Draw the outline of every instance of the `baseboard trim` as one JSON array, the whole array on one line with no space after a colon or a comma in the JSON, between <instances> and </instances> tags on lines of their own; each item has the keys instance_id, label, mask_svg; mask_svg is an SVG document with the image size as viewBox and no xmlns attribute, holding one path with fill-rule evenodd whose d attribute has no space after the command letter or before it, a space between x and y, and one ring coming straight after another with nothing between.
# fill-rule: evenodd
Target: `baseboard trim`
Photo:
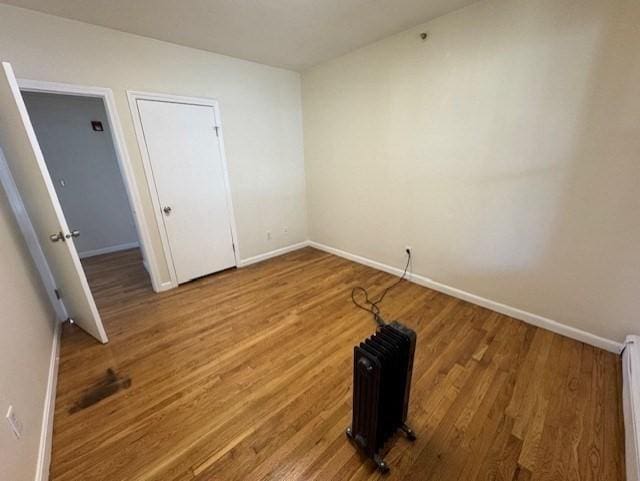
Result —
<instances>
[{"instance_id":1,"label":"baseboard trim","mask_svg":"<svg viewBox=\"0 0 640 481\"><path fill-rule=\"evenodd\" d=\"M77 253L81 259L120 251L125 250L141 247L138 242L131 242L133 243L128 243L112 246L81 252Z\"/></svg>"},{"instance_id":2,"label":"baseboard trim","mask_svg":"<svg viewBox=\"0 0 640 481\"><path fill-rule=\"evenodd\" d=\"M167 291L175 288L178 287L178 284L174 284L173 282L169 281L165 282L164 282L159 285L157 290L154 291L157 293Z\"/></svg>"},{"instance_id":3,"label":"baseboard trim","mask_svg":"<svg viewBox=\"0 0 640 481\"><path fill-rule=\"evenodd\" d=\"M55 324L50 361L46 394L43 412L43 418L36 471L35 481L47 481L49 478L49 472L51 457L53 426L54 415L59 362L59 357L62 327L62 322L56 322Z\"/></svg>"},{"instance_id":4,"label":"baseboard trim","mask_svg":"<svg viewBox=\"0 0 640 481\"><path fill-rule=\"evenodd\" d=\"M623 354L622 368L623 386L623 408L626 440L625 444L627 476L627 481L640 481L640 384L640 369L640 336L628 336L625 343L626 348Z\"/></svg>"},{"instance_id":5,"label":"baseboard trim","mask_svg":"<svg viewBox=\"0 0 640 481\"><path fill-rule=\"evenodd\" d=\"M622 351L623 344L596 335L535 314L485 298L476 295L438 282L424 276L413 274L409 274L406 279L415 283L489 309L533 325L605 350L618 354ZM313 241L309 241L308 245L315 248L352 261L398 276L402 275L403 270L354 254Z\"/></svg>"},{"instance_id":6,"label":"baseboard trim","mask_svg":"<svg viewBox=\"0 0 640 481\"><path fill-rule=\"evenodd\" d=\"M244 267L275 257L309 246L309 241L304 241L299 243L294 244L277 249L245 259L239 261L238 267Z\"/></svg>"}]
</instances>

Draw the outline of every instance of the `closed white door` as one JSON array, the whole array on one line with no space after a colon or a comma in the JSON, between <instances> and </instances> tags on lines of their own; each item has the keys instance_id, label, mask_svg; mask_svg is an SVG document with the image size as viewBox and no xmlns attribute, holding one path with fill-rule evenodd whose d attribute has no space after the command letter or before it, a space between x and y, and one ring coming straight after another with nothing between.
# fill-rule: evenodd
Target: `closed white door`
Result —
<instances>
[{"instance_id":1,"label":"closed white door","mask_svg":"<svg viewBox=\"0 0 640 481\"><path fill-rule=\"evenodd\" d=\"M39 241L67 311L76 324L101 342L106 343L108 339L91 293L74 244L74 238L71 234L60 205L12 69L10 64L3 62L0 77L0 141L7 163Z\"/></svg>"},{"instance_id":2,"label":"closed white door","mask_svg":"<svg viewBox=\"0 0 640 481\"><path fill-rule=\"evenodd\" d=\"M232 267L236 265L231 228L231 222L223 163L216 128L215 110L211 106L138 99L137 105L165 229L178 283L182 283L209 274Z\"/></svg>"}]
</instances>

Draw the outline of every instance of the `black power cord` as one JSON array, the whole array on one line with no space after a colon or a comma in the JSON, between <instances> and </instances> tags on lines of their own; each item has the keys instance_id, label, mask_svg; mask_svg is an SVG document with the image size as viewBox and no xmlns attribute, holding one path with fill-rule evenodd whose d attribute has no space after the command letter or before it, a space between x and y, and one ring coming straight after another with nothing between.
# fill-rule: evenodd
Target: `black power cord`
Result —
<instances>
[{"instance_id":1,"label":"black power cord","mask_svg":"<svg viewBox=\"0 0 640 481\"><path fill-rule=\"evenodd\" d=\"M388 292L394 288L405 279L411 260L411 250L406 248L407 260L402 276L391 285L384 290L377 299L373 300L370 299L367 289L358 285L352 289L351 294L352 301L355 306L372 314L375 322L379 325L385 325L385 321L380 314L380 309L379 305L384 299ZM356 298L356 292L363 292L365 304L361 304Z\"/></svg>"}]
</instances>

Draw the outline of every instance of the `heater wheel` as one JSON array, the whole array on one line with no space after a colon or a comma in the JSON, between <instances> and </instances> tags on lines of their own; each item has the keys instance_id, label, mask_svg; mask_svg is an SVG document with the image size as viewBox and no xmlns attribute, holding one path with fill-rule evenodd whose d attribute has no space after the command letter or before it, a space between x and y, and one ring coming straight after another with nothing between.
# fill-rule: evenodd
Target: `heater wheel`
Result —
<instances>
[{"instance_id":1,"label":"heater wheel","mask_svg":"<svg viewBox=\"0 0 640 481\"><path fill-rule=\"evenodd\" d=\"M379 471L383 474L385 474L389 472L389 467L385 461L378 455L376 455L378 454L374 455L373 459L376 464Z\"/></svg>"},{"instance_id":2,"label":"heater wheel","mask_svg":"<svg viewBox=\"0 0 640 481\"><path fill-rule=\"evenodd\" d=\"M376 464L379 471L383 474L389 473L390 469L387 463L377 454L373 455L373 460ZM352 429L351 427L348 427L345 432L346 436L351 440L355 440Z\"/></svg>"},{"instance_id":3,"label":"heater wheel","mask_svg":"<svg viewBox=\"0 0 640 481\"><path fill-rule=\"evenodd\" d=\"M405 434L408 440L414 442L417 438L415 432L408 426L406 424L402 424L400 428Z\"/></svg>"}]
</instances>

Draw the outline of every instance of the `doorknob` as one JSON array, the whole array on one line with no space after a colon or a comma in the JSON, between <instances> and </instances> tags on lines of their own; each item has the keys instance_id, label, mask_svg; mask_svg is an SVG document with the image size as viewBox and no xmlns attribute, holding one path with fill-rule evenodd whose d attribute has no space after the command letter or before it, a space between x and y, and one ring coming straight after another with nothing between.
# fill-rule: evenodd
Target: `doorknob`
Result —
<instances>
[{"instance_id":1,"label":"doorknob","mask_svg":"<svg viewBox=\"0 0 640 481\"><path fill-rule=\"evenodd\" d=\"M80 231L78 230L74 230L69 234L68 234L65 236L67 239L72 238L78 238L80 235Z\"/></svg>"},{"instance_id":2,"label":"doorknob","mask_svg":"<svg viewBox=\"0 0 640 481\"><path fill-rule=\"evenodd\" d=\"M167 215L169 215L171 213L172 209L170 206L165 206L163 209L164 213Z\"/></svg>"},{"instance_id":3,"label":"doorknob","mask_svg":"<svg viewBox=\"0 0 640 481\"><path fill-rule=\"evenodd\" d=\"M65 237L63 233L61 232L57 232L59 233L52 234L48 237L50 238L51 242L56 242L60 241L65 242Z\"/></svg>"}]
</instances>

